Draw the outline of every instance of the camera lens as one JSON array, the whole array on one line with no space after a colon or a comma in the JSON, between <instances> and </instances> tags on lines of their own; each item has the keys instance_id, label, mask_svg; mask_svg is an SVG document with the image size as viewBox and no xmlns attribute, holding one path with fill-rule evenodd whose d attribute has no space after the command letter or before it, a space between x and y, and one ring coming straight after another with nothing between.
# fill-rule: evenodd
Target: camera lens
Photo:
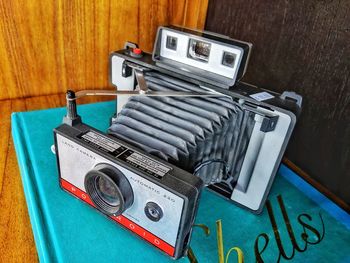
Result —
<instances>
[{"instance_id":1,"label":"camera lens","mask_svg":"<svg viewBox=\"0 0 350 263\"><path fill-rule=\"evenodd\" d=\"M192 59L204 62L208 62L211 48L211 44L209 43L194 39L190 39L189 44L188 52L187 57L188 57Z\"/></svg>"},{"instance_id":2,"label":"camera lens","mask_svg":"<svg viewBox=\"0 0 350 263\"><path fill-rule=\"evenodd\" d=\"M151 220L156 222L160 220L163 216L163 212L159 205L153 202L148 202L145 207L144 210L147 217Z\"/></svg>"},{"instance_id":3,"label":"camera lens","mask_svg":"<svg viewBox=\"0 0 350 263\"><path fill-rule=\"evenodd\" d=\"M109 180L104 177L100 176L96 176L95 182L97 193L104 201L112 206L119 206L120 204L120 196L119 191L113 181Z\"/></svg>"},{"instance_id":4,"label":"camera lens","mask_svg":"<svg viewBox=\"0 0 350 263\"><path fill-rule=\"evenodd\" d=\"M120 170L113 166L108 164L98 164L95 168L87 173L85 177L84 184L87 193L98 210L108 215L119 215L132 205L133 201L133 192L128 180Z\"/></svg>"}]
</instances>

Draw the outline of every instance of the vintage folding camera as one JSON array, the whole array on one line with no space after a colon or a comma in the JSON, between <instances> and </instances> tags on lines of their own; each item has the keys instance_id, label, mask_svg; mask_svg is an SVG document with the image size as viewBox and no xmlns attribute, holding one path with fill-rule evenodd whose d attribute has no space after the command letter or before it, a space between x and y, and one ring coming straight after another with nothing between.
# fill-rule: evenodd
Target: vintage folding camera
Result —
<instances>
[{"instance_id":1,"label":"vintage folding camera","mask_svg":"<svg viewBox=\"0 0 350 263\"><path fill-rule=\"evenodd\" d=\"M150 155L118 139L103 133L83 123L77 114L75 102L76 96L71 90L67 95L67 115L64 119L63 124L54 130L55 148L59 173L60 186L71 194L90 205L172 257L179 258L186 253L198 205L198 201L203 184L201 179L171 164Z\"/></svg>"},{"instance_id":2,"label":"vintage folding camera","mask_svg":"<svg viewBox=\"0 0 350 263\"><path fill-rule=\"evenodd\" d=\"M261 211L271 186L301 107L301 97L293 92L286 92L281 95L239 81L244 74L247 66L252 44L215 34L174 27L159 27L152 55L145 53L135 44L127 42L124 49L110 54L110 79L116 90L100 91L88 90L75 93L70 90L67 94L67 112L62 125L54 130L56 153L61 187L106 215L175 259L186 254L197 209L201 190L205 186L221 196L256 213ZM111 124L107 135L83 123L76 111L76 99L85 95L117 95L116 114L110 120Z\"/></svg>"},{"instance_id":3,"label":"vintage folding camera","mask_svg":"<svg viewBox=\"0 0 350 263\"><path fill-rule=\"evenodd\" d=\"M209 188L223 197L256 213L261 212L295 124L298 115L301 109L302 97L294 92L287 91L281 95L239 81L245 73L252 46L251 44L215 34L174 27L159 27L152 55L142 52L135 44L127 43L125 49L112 53L110 57L110 80L117 88L119 92L138 91L150 96L122 96L117 99L116 117L112 119L109 133L149 153L165 160L201 178Z\"/></svg>"}]
</instances>

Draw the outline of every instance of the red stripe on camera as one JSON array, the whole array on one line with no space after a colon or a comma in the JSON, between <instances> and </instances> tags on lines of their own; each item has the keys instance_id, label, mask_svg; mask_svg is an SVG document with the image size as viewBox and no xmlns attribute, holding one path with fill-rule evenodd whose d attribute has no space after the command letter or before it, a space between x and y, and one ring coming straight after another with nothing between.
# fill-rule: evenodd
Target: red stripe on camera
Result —
<instances>
[{"instance_id":1,"label":"red stripe on camera","mask_svg":"<svg viewBox=\"0 0 350 263\"><path fill-rule=\"evenodd\" d=\"M121 215L119 216L111 216L110 218L115 221L122 225L155 246L171 256L174 256L175 248L170 245L156 236L149 232L132 221ZM83 191L61 178L60 182L62 187L63 188L75 196L89 204L94 207L95 206L88 195Z\"/></svg>"},{"instance_id":2,"label":"red stripe on camera","mask_svg":"<svg viewBox=\"0 0 350 263\"><path fill-rule=\"evenodd\" d=\"M173 247L167 243L151 233L146 230L127 218L123 216L112 216L111 218L125 227L129 229L153 245L157 247L166 253L171 256L174 256L174 247Z\"/></svg>"}]
</instances>

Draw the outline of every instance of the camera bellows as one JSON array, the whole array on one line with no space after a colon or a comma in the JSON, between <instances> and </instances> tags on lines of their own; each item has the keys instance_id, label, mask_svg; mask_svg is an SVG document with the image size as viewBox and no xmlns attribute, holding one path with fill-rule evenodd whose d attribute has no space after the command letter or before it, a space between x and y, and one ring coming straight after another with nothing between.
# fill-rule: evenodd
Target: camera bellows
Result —
<instances>
[{"instance_id":1,"label":"camera bellows","mask_svg":"<svg viewBox=\"0 0 350 263\"><path fill-rule=\"evenodd\" d=\"M240 170L254 124L254 114L245 110L241 105L227 97L209 97L205 98L191 97L157 97L135 96L130 99L116 118L112 119L112 124L109 129L109 133L147 152L172 163L200 177L206 184L225 183L231 188L234 184ZM189 91L202 92L203 88L171 77L152 72L146 72L145 77L149 89L156 91Z\"/></svg>"}]
</instances>

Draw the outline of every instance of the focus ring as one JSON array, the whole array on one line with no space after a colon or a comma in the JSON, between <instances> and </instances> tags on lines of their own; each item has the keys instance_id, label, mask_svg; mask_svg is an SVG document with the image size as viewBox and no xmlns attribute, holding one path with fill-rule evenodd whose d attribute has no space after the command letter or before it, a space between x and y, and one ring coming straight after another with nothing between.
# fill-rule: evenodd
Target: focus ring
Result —
<instances>
[{"instance_id":1,"label":"focus ring","mask_svg":"<svg viewBox=\"0 0 350 263\"><path fill-rule=\"evenodd\" d=\"M132 205L133 201L133 194L132 189L126 177L120 170L113 166L108 164L99 164L94 167L95 168L86 174L84 181L85 189L87 193L98 210L108 215L112 215L116 216L121 214L128 208Z\"/></svg>"}]
</instances>

